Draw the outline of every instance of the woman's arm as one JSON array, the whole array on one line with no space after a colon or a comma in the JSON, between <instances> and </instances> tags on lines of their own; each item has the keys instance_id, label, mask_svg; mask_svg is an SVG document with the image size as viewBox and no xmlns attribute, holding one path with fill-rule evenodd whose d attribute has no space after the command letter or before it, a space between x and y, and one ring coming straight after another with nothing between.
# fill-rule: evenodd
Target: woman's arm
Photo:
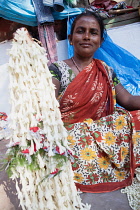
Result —
<instances>
[{"instance_id":1,"label":"woman's arm","mask_svg":"<svg viewBox=\"0 0 140 210\"><path fill-rule=\"evenodd\" d=\"M135 110L140 110L140 96L134 96L129 93L122 85L122 84L119 83L119 84L115 86L116 94L116 100L118 104L125 108L125 109L130 111Z\"/></svg>"},{"instance_id":2,"label":"woman's arm","mask_svg":"<svg viewBox=\"0 0 140 210\"><path fill-rule=\"evenodd\" d=\"M49 67L49 69L52 75L52 81L55 86L55 94L56 98L57 98L59 94L60 84L61 77L61 73L58 68L56 64L52 63Z\"/></svg>"},{"instance_id":3,"label":"woman's arm","mask_svg":"<svg viewBox=\"0 0 140 210\"><path fill-rule=\"evenodd\" d=\"M57 78L52 77L52 81L55 86L55 93L56 99L58 96L60 87L60 83L59 80L55 79Z\"/></svg>"}]
</instances>

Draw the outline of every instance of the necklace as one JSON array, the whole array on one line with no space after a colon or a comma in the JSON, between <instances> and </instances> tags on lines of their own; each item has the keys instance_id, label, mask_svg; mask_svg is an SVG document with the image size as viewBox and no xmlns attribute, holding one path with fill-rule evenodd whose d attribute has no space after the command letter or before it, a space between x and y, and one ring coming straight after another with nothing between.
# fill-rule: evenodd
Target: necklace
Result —
<instances>
[{"instance_id":1,"label":"necklace","mask_svg":"<svg viewBox=\"0 0 140 210\"><path fill-rule=\"evenodd\" d=\"M71 57L71 59L76 68L77 68L78 72L80 72L80 70L73 57Z\"/></svg>"}]
</instances>

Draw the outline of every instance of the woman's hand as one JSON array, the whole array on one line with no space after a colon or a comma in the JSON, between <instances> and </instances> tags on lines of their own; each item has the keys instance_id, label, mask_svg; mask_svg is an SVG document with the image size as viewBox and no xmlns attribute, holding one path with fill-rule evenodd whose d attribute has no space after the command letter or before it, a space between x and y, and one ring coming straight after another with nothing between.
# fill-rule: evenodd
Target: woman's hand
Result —
<instances>
[{"instance_id":1,"label":"woman's hand","mask_svg":"<svg viewBox=\"0 0 140 210\"><path fill-rule=\"evenodd\" d=\"M57 98L59 94L60 84L59 80L58 80L53 77L52 76L52 81L55 86L55 94L56 98Z\"/></svg>"},{"instance_id":2,"label":"woman's hand","mask_svg":"<svg viewBox=\"0 0 140 210\"><path fill-rule=\"evenodd\" d=\"M115 86L116 96L116 100L118 104L125 108L125 109L130 111L135 110L140 110L140 96L134 96L129 93L122 85L122 84L119 83L119 84Z\"/></svg>"}]
</instances>

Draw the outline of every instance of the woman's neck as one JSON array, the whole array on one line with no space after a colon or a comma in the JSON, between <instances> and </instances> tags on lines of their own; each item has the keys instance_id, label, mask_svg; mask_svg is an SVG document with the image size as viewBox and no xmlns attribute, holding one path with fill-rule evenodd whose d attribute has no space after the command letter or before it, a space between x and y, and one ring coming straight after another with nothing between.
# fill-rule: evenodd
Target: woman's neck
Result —
<instances>
[{"instance_id":1,"label":"woman's neck","mask_svg":"<svg viewBox=\"0 0 140 210\"><path fill-rule=\"evenodd\" d=\"M92 57L90 58L78 58L77 56L73 56L72 59L72 60L74 64L77 68L78 69L81 71L83 69L91 63L93 59Z\"/></svg>"}]
</instances>

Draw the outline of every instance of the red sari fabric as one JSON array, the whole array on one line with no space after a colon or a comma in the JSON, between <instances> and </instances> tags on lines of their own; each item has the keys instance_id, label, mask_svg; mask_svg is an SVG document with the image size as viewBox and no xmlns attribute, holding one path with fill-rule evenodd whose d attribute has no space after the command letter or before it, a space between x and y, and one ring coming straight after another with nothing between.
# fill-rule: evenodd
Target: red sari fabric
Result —
<instances>
[{"instance_id":1,"label":"red sari fabric","mask_svg":"<svg viewBox=\"0 0 140 210\"><path fill-rule=\"evenodd\" d=\"M71 123L80 122L89 117L95 120L99 119L99 118L107 115L113 113L114 107L113 99L112 94L112 89L107 72L105 68L102 64L100 60L95 59L83 70L78 74L74 80L70 83L65 92L60 102L60 108L62 116L63 121L69 123Z\"/></svg>"},{"instance_id":2,"label":"red sari fabric","mask_svg":"<svg viewBox=\"0 0 140 210\"><path fill-rule=\"evenodd\" d=\"M121 108L115 108L115 92L111 77L109 72L99 60L94 60L91 64L75 77L66 89L60 101L60 108L65 126L68 131L68 140L74 153L74 161L72 161L72 166L74 173L74 180L76 181L76 185L82 192L97 192L95 193L107 192L121 188L130 185L134 176L134 172L137 167L140 166L140 111L129 112Z\"/></svg>"}]
</instances>

